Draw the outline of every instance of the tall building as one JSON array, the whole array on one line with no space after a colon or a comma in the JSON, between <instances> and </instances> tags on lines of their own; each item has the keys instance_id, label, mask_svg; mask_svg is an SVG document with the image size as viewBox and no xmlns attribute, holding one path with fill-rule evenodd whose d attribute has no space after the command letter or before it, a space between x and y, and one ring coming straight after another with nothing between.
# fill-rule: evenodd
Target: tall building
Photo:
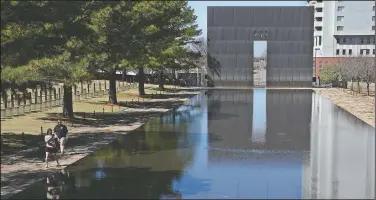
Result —
<instances>
[{"instance_id":1,"label":"tall building","mask_svg":"<svg viewBox=\"0 0 376 200\"><path fill-rule=\"evenodd\" d=\"M375 1L326 1L320 0L312 1L308 0L309 6L314 6L314 47L313 51L314 55L314 64L317 77L322 68L326 65L340 60L346 57L353 56L375 56Z\"/></svg>"}]
</instances>

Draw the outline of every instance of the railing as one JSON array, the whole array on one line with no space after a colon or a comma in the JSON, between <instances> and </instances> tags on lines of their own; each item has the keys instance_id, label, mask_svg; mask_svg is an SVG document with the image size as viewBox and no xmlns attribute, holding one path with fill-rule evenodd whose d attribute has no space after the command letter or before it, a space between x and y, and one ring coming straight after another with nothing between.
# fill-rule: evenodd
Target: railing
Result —
<instances>
[{"instance_id":1,"label":"railing","mask_svg":"<svg viewBox=\"0 0 376 200\"><path fill-rule=\"evenodd\" d=\"M255 88L265 88L266 86L266 81L254 81L253 86Z\"/></svg>"},{"instance_id":2,"label":"railing","mask_svg":"<svg viewBox=\"0 0 376 200\"><path fill-rule=\"evenodd\" d=\"M7 118L11 118L17 116L28 114L34 112L40 112L47 109L62 106L63 104L63 99L64 93L61 93L60 91L64 91L59 89L59 94L57 94L55 89L53 96L51 90L48 96L46 91L44 96L40 90L40 96L36 91L33 100L31 97L31 92L29 92L27 97L21 96L17 94L16 98L11 97L11 101L7 100L8 105L12 105L6 109L2 104L1 113L1 119ZM100 88L95 88L95 82L94 87L92 91L89 90L90 86L81 91L81 93L78 91L72 91L73 93L72 95L73 101L78 101L90 98L100 97L108 94L108 90L106 85L104 89ZM117 87L117 91L124 91L129 90L138 86L138 84L134 83L118 82ZM21 97L24 99L21 103ZM25 100L28 99L28 101Z\"/></svg>"}]
</instances>

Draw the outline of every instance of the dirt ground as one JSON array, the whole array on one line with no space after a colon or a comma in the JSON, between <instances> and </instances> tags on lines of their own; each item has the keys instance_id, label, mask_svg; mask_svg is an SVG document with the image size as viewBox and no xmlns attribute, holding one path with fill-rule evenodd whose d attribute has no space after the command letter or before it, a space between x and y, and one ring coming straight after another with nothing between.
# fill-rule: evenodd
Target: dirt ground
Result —
<instances>
[{"instance_id":1,"label":"dirt ground","mask_svg":"<svg viewBox=\"0 0 376 200\"><path fill-rule=\"evenodd\" d=\"M198 92L177 90L170 89L160 95L154 88L149 87L143 101L138 99L137 91L130 91L126 94L118 94L119 101L123 102L112 111L111 107L105 107L105 112L99 112L94 116L91 112L83 118L83 113L92 108L84 108L85 104L92 104L99 107L95 109L101 110L106 103L106 97L89 100L78 106L76 101L75 120L65 122L69 130L69 139L67 145L66 155L60 159L61 167L56 167L55 161L50 161L50 168L44 169L44 159L43 136L40 135L40 126L49 127L53 127L57 118L62 109L56 110L52 109L42 113L37 113L5 121L2 121L1 134L2 143L1 166L1 198L7 198L11 195L23 190L31 184L73 163L94 151L105 146L116 139L119 135L124 134L137 128L147 121L169 110L173 107L181 105L185 101L196 94ZM24 135L20 134L22 132L26 133Z\"/></svg>"},{"instance_id":2,"label":"dirt ground","mask_svg":"<svg viewBox=\"0 0 376 200\"><path fill-rule=\"evenodd\" d=\"M345 110L351 113L355 116L364 121L371 126L375 127L375 100L374 95L368 97L365 93L360 94L356 94L348 89L330 88L314 88L314 90L323 96L328 98L334 103Z\"/></svg>"}]
</instances>

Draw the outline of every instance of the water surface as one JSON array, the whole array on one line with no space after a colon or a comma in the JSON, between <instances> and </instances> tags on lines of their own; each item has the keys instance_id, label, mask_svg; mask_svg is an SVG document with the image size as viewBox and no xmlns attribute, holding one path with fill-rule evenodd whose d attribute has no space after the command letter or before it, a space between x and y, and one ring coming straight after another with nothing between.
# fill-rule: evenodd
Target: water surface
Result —
<instances>
[{"instance_id":1,"label":"water surface","mask_svg":"<svg viewBox=\"0 0 376 200\"><path fill-rule=\"evenodd\" d=\"M15 198L89 198L93 199L146 198L160 199L179 198L309 198L366 198L371 199L375 197L375 142L374 129L311 90L296 90L256 89L254 90L210 90L193 98L185 105L171 113L153 120L136 130L119 138L116 142L106 147L66 168L66 172L58 174L49 178L49 185L45 179L13 197Z\"/></svg>"}]
</instances>

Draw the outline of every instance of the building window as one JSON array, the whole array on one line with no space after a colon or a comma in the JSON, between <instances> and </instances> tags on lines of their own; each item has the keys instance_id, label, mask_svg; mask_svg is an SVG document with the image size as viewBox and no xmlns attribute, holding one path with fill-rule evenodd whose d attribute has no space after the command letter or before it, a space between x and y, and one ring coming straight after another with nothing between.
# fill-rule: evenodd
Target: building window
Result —
<instances>
[{"instance_id":1,"label":"building window","mask_svg":"<svg viewBox=\"0 0 376 200\"><path fill-rule=\"evenodd\" d=\"M336 51L336 55L339 55L340 50L338 48Z\"/></svg>"},{"instance_id":2,"label":"building window","mask_svg":"<svg viewBox=\"0 0 376 200\"><path fill-rule=\"evenodd\" d=\"M372 26L372 30L375 30L375 26Z\"/></svg>"},{"instance_id":3,"label":"building window","mask_svg":"<svg viewBox=\"0 0 376 200\"><path fill-rule=\"evenodd\" d=\"M322 21L322 17L316 17L315 20L321 22Z\"/></svg>"},{"instance_id":4,"label":"building window","mask_svg":"<svg viewBox=\"0 0 376 200\"><path fill-rule=\"evenodd\" d=\"M349 55L352 55L352 49L349 49Z\"/></svg>"},{"instance_id":5,"label":"building window","mask_svg":"<svg viewBox=\"0 0 376 200\"><path fill-rule=\"evenodd\" d=\"M375 16L372 16L372 21L375 21Z\"/></svg>"},{"instance_id":6,"label":"building window","mask_svg":"<svg viewBox=\"0 0 376 200\"><path fill-rule=\"evenodd\" d=\"M328 61L325 61L325 64L328 64Z\"/></svg>"},{"instance_id":7,"label":"building window","mask_svg":"<svg viewBox=\"0 0 376 200\"><path fill-rule=\"evenodd\" d=\"M345 16L337 16L337 21L343 21L344 17Z\"/></svg>"},{"instance_id":8,"label":"building window","mask_svg":"<svg viewBox=\"0 0 376 200\"><path fill-rule=\"evenodd\" d=\"M343 38L343 44L346 44L346 38Z\"/></svg>"},{"instance_id":9,"label":"building window","mask_svg":"<svg viewBox=\"0 0 376 200\"><path fill-rule=\"evenodd\" d=\"M319 62L320 66L322 63L321 59Z\"/></svg>"},{"instance_id":10,"label":"building window","mask_svg":"<svg viewBox=\"0 0 376 200\"><path fill-rule=\"evenodd\" d=\"M344 48L342 51L342 55L346 55L346 50Z\"/></svg>"},{"instance_id":11,"label":"building window","mask_svg":"<svg viewBox=\"0 0 376 200\"><path fill-rule=\"evenodd\" d=\"M373 49L373 55L375 55L375 49Z\"/></svg>"},{"instance_id":12,"label":"building window","mask_svg":"<svg viewBox=\"0 0 376 200\"><path fill-rule=\"evenodd\" d=\"M360 38L360 43L363 44L364 43L364 39L362 38Z\"/></svg>"},{"instance_id":13,"label":"building window","mask_svg":"<svg viewBox=\"0 0 376 200\"><path fill-rule=\"evenodd\" d=\"M316 27L315 26L316 31L321 31L322 29L322 27L320 26Z\"/></svg>"},{"instance_id":14,"label":"building window","mask_svg":"<svg viewBox=\"0 0 376 200\"><path fill-rule=\"evenodd\" d=\"M343 11L344 10L344 6L338 6L337 9L337 11Z\"/></svg>"},{"instance_id":15,"label":"building window","mask_svg":"<svg viewBox=\"0 0 376 200\"><path fill-rule=\"evenodd\" d=\"M373 6L372 10L375 11L375 6Z\"/></svg>"},{"instance_id":16,"label":"building window","mask_svg":"<svg viewBox=\"0 0 376 200\"><path fill-rule=\"evenodd\" d=\"M334 38L336 39L336 43L339 44L339 38Z\"/></svg>"},{"instance_id":17,"label":"building window","mask_svg":"<svg viewBox=\"0 0 376 200\"><path fill-rule=\"evenodd\" d=\"M369 55L370 53L370 49L366 49L366 55Z\"/></svg>"},{"instance_id":18,"label":"building window","mask_svg":"<svg viewBox=\"0 0 376 200\"><path fill-rule=\"evenodd\" d=\"M361 49L360 51L360 55L364 55L363 54L364 49Z\"/></svg>"},{"instance_id":19,"label":"building window","mask_svg":"<svg viewBox=\"0 0 376 200\"><path fill-rule=\"evenodd\" d=\"M337 31L343 31L343 28L345 27L341 26L337 26Z\"/></svg>"},{"instance_id":20,"label":"building window","mask_svg":"<svg viewBox=\"0 0 376 200\"><path fill-rule=\"evenodd\" d=\"M370 37L367 37L367 44L370 44Z\"/></svg>"},{"instance_id":21,"label":"building window","mask_svg":"<svg viewBox=\"0 0 376 200\"><path fill-rule=\"evenodd\" d=\"M317 42L319 42L319 46L321 46L321 42L322 36L320 36L318 37L319 41Z\"/></svg>"}]
</instances>

